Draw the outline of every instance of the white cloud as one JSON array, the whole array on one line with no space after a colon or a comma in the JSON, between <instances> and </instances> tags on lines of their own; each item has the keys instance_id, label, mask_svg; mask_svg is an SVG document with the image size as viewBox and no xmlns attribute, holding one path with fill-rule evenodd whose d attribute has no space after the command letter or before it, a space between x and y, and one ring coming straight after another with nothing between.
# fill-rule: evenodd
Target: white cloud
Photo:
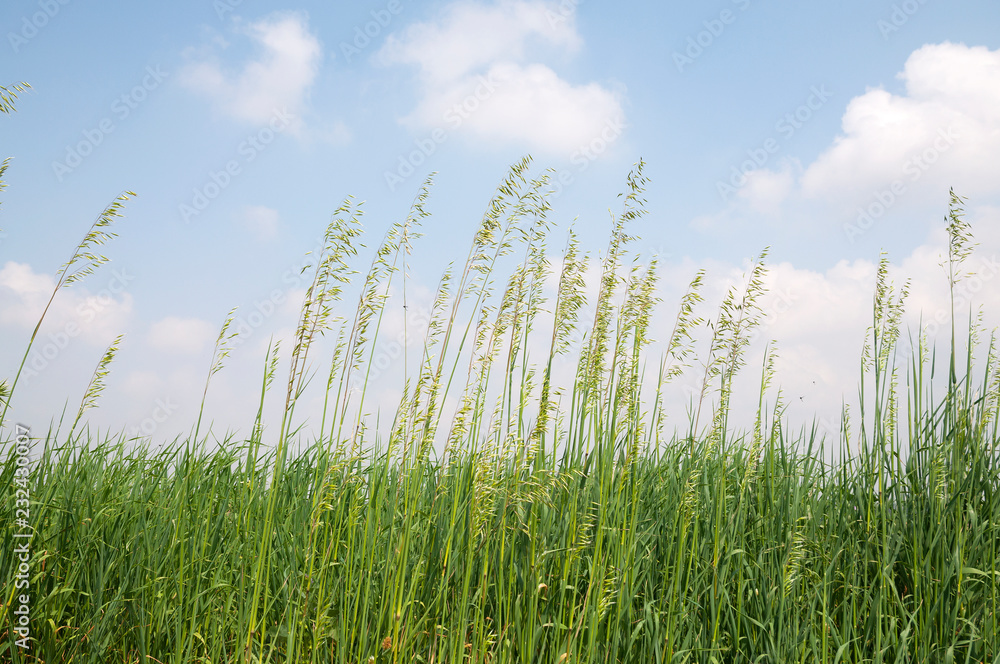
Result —
<instances>
[{"instance_id":1,"label":"white cloud","mask_svg":"<svg viewBox=\"0 0 1000 664\"><path fill-rule=\"evenodd\" d=\"M92 275L85 281L57 293L46 315L40 339L50 336L74 338L78 336L91 344L105 345L125 328L132 311L132 297L126 290L132 277L127 270L112 270L111 277L106 277L104 273ZM35 272L30 265L9 261L0 270L0 325L17 327L23 330L32 330L44 312L55 287L55 279L50 275Z\"/></svg>"},{"instance_id":2,"label":"white cloud","mask_svg":"<svg viewBox=\"0 0 1000 664\"><path fill-rule=\"evenodd\" d=\"M559 78L553 70L542 64L519 65L505 62L495 64L482 79L464 79L422 101L411 117L428 126L440 125L442 118L453 127L465 127L479 138L496 143L521 140L531 146L553 153L565 153L582 148L606 134L613 140L621 134L623 128L622 111L616 96L595 83L574 86Z\"/></svg>"},{"instance_id":3,"label":"white cloud","mask_svg":"<svg viewBox=\"0 0 1000 664\"><path fill-rule=\"evenodd\" d=\"M624 122L621 93L597 83L573 84L563 79L548 65L531 61L537 47L549 47L564 55L574 53L582 44L572 13L560 12L557 2L527 1L504 1L491 5L463 1L451 4L438 21L414 24L400 34L390 36L376 58L382 64L418 65L423 89L419 105L402 121L417 128L465 129L478 138L494 143L523 142L526 148L566 155L602 137L611 123L620 128Z\"/></svg>"},{"instance_id":4,"label":"white cloud","mask_svg":"<svg viewBox=\"0 0 1000 664\"><path fill-rule=\"evenodd\" d=\"M221 111L235 118L258 124L267 123L277 110L286 109L293 114L299 113L317 73L323 49L316 37L309 32L307 17L297 13L277 13L269 17L239 28L239 32L253 41L260 51L259 57L245 63L239 72L224 71L214 54L187 66L181 73L181 80L187 86L208 96Z\"/></svg>"},{"instance_id":5,"label":"white cloud","mask_svg":"<svg viewBox=\"0 0 1000 664\"><path fill-rule=\"evenodd\" d=\"M191 354L200 352L211 344L216 333L215 327L209 322L192 318L167 317L152 324L146 340L150 346L157 350L173 353L184 354Z\"/></svg>"},{"instance_id":6,"label":"white cloud","mask_svg":"<svg viewBox=\"0 0 1000 664\"><path fill-rule=\"evenodd\" d=\"M738 190L738 196L742 199L754 210L764 214L777 215L780 211L781 205L794 189L795 177L790 163L786 162L781 169L776 171L768 168L763 168L749 173L742 188Z\"/></svg>"},{"instance_id":7,"label":"white cloud","mask_svg":"<svg viewBox=\"0 0 1000 664\"><path fill-rule=\"evenodd\" d=\"M242 222L244 226L254 237L263 242L273 239L276 235L279 221L279 215L278 211L264 206L254 205L249 205L243 207L242 214Z\"/></svg>"},{"instance_id":8,"label":"white cloud","mask_svg":"<svg viewBox=\"0 0 1000 664\"><path fill-rule=\"evenodd\" d=\"M997 168L1000 164L1000 96L1000 50L946 43L924 46L912 53L898 77L905 82L905 94L897 95L875 88L851 100L842 119L843 134L806 169L801 181L802 193L807 197L856 202L890 186L895 180L906 190L917 189L914 183L920 181L921 190L946 188L954 183L966 196L998 192Z\"/></svg>"},{"instance_id":9,"label":"white cloud","mask_svg":"<svg viewBox=\"0 0 1000 664\"><path fill-rule=\"evenodd\" d=\"M796 210L796 219L806 215L842 224L847 239L852 243L873 225L891 218L912 226L914 210L946 203L949 187L974 201L983 201L1000 194L1000 181L995 176L1000 164L1000 89L1000 50L946 43L924 46L911 54L899 76L905 83L905 93L896 95L882 89L871 89L849 102L842 119L843 134L835 137L829 147L804 168L794 156L783 159L776 167L751 170L740 184L728 180L715 185L727 204L719 210L696 217L691 223L694 228L714 232L750 223L781 221L784 210Z\"/></svg>"},{"instance_id":10,"label":"white cloud","mask_svg":"<svg viewBox=\"0 0 1000 664\"><path fill-rule=\"evenodd\" d=\"M0 322L7 324L15 324L22 327L28 327L40 317L48 300L55 287L55 280L50 275L38 274L33 271L30 265L8 261L0 272L0 291L3 295L4 306L0 309Z\"/></svg>"},{"instance_id":11,"label":"white cloud","mask_svg":"<svg viewBox=\"0 0 1000 664\"><path fill-rule=\"evenodd\" d=\"M581 46L581 40L576 31L572 14L562 20L552 19L555 4L536 1L504 1L492 6L471 2L455 2L446 9L441 19L435 23L418 23L410 26L400 35L390 35L378 57L385 64L418 64L424 77L434 84L447 84L502 59L523 58L528 39L537 39L573 52Z\"/></svg>"},{"instance_id":12,"label":"white cloud","mask_svg":"<svg viewBox=\"0 0 1000 664\"><path fill-rule=\"evenodd\" d=\"M767 290L760 300L762 318L734 393L732 422L745 426L752 422L757 401L764 341L777 340L776 386L782 389L790 422L794 429L816 417L822 429L836 441L842 402L849 404L855 421L852 429L857 436L858 386L861 379L861 355L868 327L872 324L872 307L877 265L872 259L843 260L822 271L786 261L770 263L765 280ZM890 256L890 278L898 291L905 282L910 282L897 358L901 393L904 389L910 333L916 339L922 331L937 348L939 359L949 346L951 303L946 274L941 263L947 260L947 235L939 227L905 257ZM978 246L964 267L972 275L956 286L956 321L960 344L964 342L970 308L974 316L982 310L987 331L1000 325L1000 215L1000 208L982 205L967 212ZM680 288L699 266L706 270L705 303L699 311L711 320L729 284L741 282L745 267L705 260L698 265L666 264L663 272L664 304L656 310L654 329L671 330ZM702 374L696 366L670 388L668 401L672 426L688 422L685 410L691 396L700 389ZM698 362L705 361L707 329L702 328ZM982 338L981 355L989 339L988 332Z\"/></svg>"}]
</instances>

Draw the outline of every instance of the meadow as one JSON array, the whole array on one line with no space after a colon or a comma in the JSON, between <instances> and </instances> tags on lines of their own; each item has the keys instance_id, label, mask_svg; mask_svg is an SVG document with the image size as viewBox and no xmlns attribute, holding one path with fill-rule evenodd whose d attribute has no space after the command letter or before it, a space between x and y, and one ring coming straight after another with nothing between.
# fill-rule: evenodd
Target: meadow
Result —
<instances>
[{"instance_id":1,"label":"meadow","mask_svg":"<svg viewBox=\"0 0 1000 664\"><path fill-rule=\"evenodd\" d=\"M274 345L261 362L259 413L243 435L217 438L199 415L188 436L165 445L91 428L86 417L112 375L117 339L100 359L76 415L38 438L31 470L30 649L16 647L15 485L20 477L8 407L19 377L2 386L3 450L0 567L5 583L0 660L12 662L417 662L434 663L625 662L1000 662L1000 501L997 452L1000 379L994 338L966 311L954 310L944 352L917 333L914 352L900 353L906 286L890 283L888 258L880 258L864 355L859 358L860 410L843 412L839 436L787 428L772 345L760 366L746 366L750 338L760 321L766 251L708 315L701 294L703 273L693 275L671 330L650 330L650 313L658 303L656 260L638 261L633 228L645 213L643 164L629 174L603 257L593 263L571 233L559 264L549 264L550 182L524 159L504 176L474 233L466 262L442 276L414 372L384 434L366 417L365 391L386 308L407 292L407 258L419 235L432 182L427 180L406 217L390 227L369 267L355 271L362 231L358 205L349 198L333 215L311 269L292 348ZM60 272L53 296L101 267L130 193L106 208ZM974 244L959 196L952 195L945 218L949 234L947 275L954 292ZM688 422L678 427L664 418L664 387L687 370L702 376ZM755 421L730 422L734 377L743 370L760 374ZM317 390L325 399L318 435L305 440L295 406ZM232 313L219 333L201 404L233 348ZM571 353L577 369L569 382L555 381L553 364ZM281 422L264 422L265 402L284 400ZM585 297L585 276L592 267L601 275L596 298ZM336 340L332 357L317 357L314 344L325 335ZM663 357L648 356L652 337L667 343ZM556 298L544 298L545 279L558 276ZM696 353L698 329L710 331L710 344ZM359 286L356 303L344 303L347 286ZM287 379L276 374L282 357L291 364ZM458 400L454 416L443 409L447 397ZM527 350L547 347L539 362Z\"/></svg>"}]
</instances>

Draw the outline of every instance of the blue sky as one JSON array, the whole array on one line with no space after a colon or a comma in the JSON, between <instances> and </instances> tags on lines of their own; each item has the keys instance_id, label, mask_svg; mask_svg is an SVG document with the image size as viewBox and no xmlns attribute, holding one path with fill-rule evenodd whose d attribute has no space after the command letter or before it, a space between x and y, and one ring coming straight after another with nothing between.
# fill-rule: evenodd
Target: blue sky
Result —
<instances>
[{"instance_id":1,"label":"blue sky","mask_svg":"<svg viewBox=\"0 0 1000 664\"><path fill-rule=\"evenodd\" d=\"M991 1L794 3L727 0L709 3L471 2L266 3L246 0L96 5L66 0L12 1L0 8L2 85L30 82L13 115L0 117L0 157L11 157L0 213L0 377L12 378L56 272L97 214L124 190L136 191L106 252L112 263L59 296L41 332L36 371L17 386L13 418L43 428L65 405L74 412L98 357L119 332L127 335L92 423L169 437L191 427L218 329L231 306L247 317L278 289L281 301L239 347L212 386L208 407L216 431L249 426L268 338L288 338L303 291L287 279L320 237L333 210L349 195L365 202L366 243L371 247L406 211L425 176L437 171L424 233L413 255L413 284L428 299L446 263L463 259L476 224L509 164L530 153L537 174L550 167L564 183L553 200L551 253L555 261L571 223L592 255L600 255L626 174L639 158L646 161L648 215L636 229L635 252L663 262L661 326L669 326L682 290L698 268L708 269L705 316L752 257L769 245L770 293L762 335L780 344L779 380L793 400L790 416L834 421L842 399L854 398L878 252L889 252L897 280L913 279L909 323L933 317L946 303L940 260L949 186L969 198L968 216L981 243L974 261L976 303L996 325L996 255L1000 239L1000 6ZM375 401L388 409L396 389L386 384Z\"/></svg>"}]
</instances>

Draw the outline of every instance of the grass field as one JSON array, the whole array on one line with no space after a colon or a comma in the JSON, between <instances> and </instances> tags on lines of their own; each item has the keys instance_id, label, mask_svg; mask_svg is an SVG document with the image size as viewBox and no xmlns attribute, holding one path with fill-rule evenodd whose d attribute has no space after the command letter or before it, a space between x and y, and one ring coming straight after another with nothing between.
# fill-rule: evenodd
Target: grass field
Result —
<instances>
[{"instance_id":1,"label":"grass field","mask_svg":"<svg viewBox=\"0 0 1000 664\"><path fill-rule=\"evenodd\" d=\"M654 330L669 352L648 358L650 312L656 303L657 264L633 262L631 229L644 212L642 163L631 172L603 259L597 300L583 297L588 261L572 236L559 266L548 265L547 179L530 177L527 159L511 168L488 206L463 267L442 278L418 366L384 436L357 420L391 284L405 294L405 261L425 215L428 181L406 219L391 227L369 270L351 276L361 231L357 207L350 199L334 213L301 314L293 348L274 347L263 360L259 415L243 438L214 439L199 417L188 438L165 447L92 431L85 419L108 379L118 340L101 359L76 418L35 446L44 451L31 467L30 651L16 647L15 487L19 477L10 420L3 443L2 572L5 584L0 660L60 662L554 662L1000 662L1000 502L997 453L1000 382L994 340L960 310L947 353L934 354L921 338L914 354L897 354L906 286L889 283L887 259L879 264L866 350L859 362L862 411L844 415L839 439L785 430L772 348L761 367L745 367L749 337L761 319L763 256L710 318L712 339L706 355L694 356L693 331L701 327L701 274L694 275L672 330ZM62 271L53 296L105 262L95 249L111 239L128 194L105 210ZM662 387L690 367L704 376L684 429L672 434L664 421ZM730 422L733 379L739 370L760 372L760 403L755 422ZM948 209L949 278L955 287L973 243L955 195ZM316 389L327 395L318 435L303 443L295 404ZM578 349L577 372L568 385L553 380L553 361ZM234 338L228 322L221 330L208 378L222 369ZM309 354L324 331L339 341L331 361ZM283 419L264 429L264 402L284 399ZM544 302L542 285L553 269L558 276L558 297ZM361 288L356 306L341 303L349 279ZM275 375L279 357L291 359L287 383ZM459 399L456 416L442 416L445 396ZM540 363L525 357L539 343L549 351ZM3 419L17 378L3 385Z\"/></svg>"}]
</instances>

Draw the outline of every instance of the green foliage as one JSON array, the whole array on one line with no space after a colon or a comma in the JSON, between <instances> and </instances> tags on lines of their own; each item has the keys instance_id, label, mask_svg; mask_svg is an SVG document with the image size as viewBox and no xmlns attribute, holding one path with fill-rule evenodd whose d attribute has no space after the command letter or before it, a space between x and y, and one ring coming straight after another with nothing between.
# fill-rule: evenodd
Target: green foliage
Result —
<instances>
[{"instance_id":1,"label":"green foliage","mask_svg":"<svg viewBox=\"0 0 1000 664\"><path fill-rule=\"evenodd\" d=\"M14 84L8 87L4 86L0 86L0 113L9 114L16 111L16 101L20 92L21 94L32 87L24 81Z\"/></svg>"},{"instance_id":2,"label":"green foliage","mask_svg":"<svg viewBox=\"0 0 1000 664\"><path fill-rule=\"evenodd\" d=\"M8 390L9 395L13 394L40 328L56 296L60 290L84 279L110 260L106 256L94 252L95 247L101 246L118 236L110 228L121 217L125 202L136 194L126 191L121 194L107 207L99 215L75 249L70 259L61 266L56 276L56 285L31 335L17 372ZM12 396L7 397L0 412L0 427L6 423L6 415ZM0 171L0 177L7 166L5 161Z\"/></svg>"},{"instance_id":3,"label":"green foliage","mask_svg":"<svg viewBox=\"0 0 1000 664\"><path fill-rule=\"evenodd\" d=\"M728 424L734 377L744 366L764 287L763 255L725 296L713 321L700 399L686 435L664 438L663 386L693 365L703 274L696 274L681 301L647 404L643 364L653 329L657 268L630 255L631 227L644 213L642 164L633 170L601 269L598 298L589 305L585 293L587 261L571 233L563 256L549 330L537 331L547 277L547 176L529 180L527 159L513 166L488 207L462 271L447 270L436 293L416 379L408 381L385 441L369 431L362 398L348 409L351 385L365 386L394 272L405 268L431 182L424 184L406 221L391 226L362 282L354 322L342 324L324 388L332 406L317 439L294 452L293 406L307 388L312 341L345 320L337 309L359 245L361 208L349 200L333 216L300 316L278 439L264 441L263 406L274 384L280 348L274 343L264 358L259 410L248 439L192 437L154 451L145 440L51 433L31 476L33 650L29 658L11 646L11 615L5 610L0 660L18 662L482 662L997 662L1000 522L998 415L1000 372L992 336L981 383L970 353L942 396L931 392L932 356L921 341L906 371L906 410L899 408L896 361L905 288L895 291L885 258L878 265L872 322L862 364L862 408L856 439L845 424L836 440L785 431L780 391L773 399L775 347L764 352L757 417L747 432ZM953 200L949 277L959 274L972 231L962 223ZM101 359L76 421L95 403L118 340ZM221 369L229 348L231 311L219 335L208 378ZM558 385L553 361L579 349L570 385ZM459 409L449 428L438 427L454 381ZM19 562L10 547L0 548L0 572L10 580ZM0 530L12 541L14 501L0 506ZM540 362L529 358L530 342L540 335L549 352ZM0 480L11 487L17 465L5 453ZM494 282L505 258L514 265L501 290ZM93 266L86 239L73 256Z\"/></svg>"},{"instance_id":4,"label":"green foliage","mask_svg":"<svg viewBox=\"0 0 1000 664\"><path fill-rule=\"evenodd\" d=\"M125 335L118 335L108 347L99 361L86 390L77 414L71 427L67 438L72 439L73 433L84 414L88 409L96 407L100 396L106 386L105 379L110 371L110 365L117 353L123 339Z\"/></svg>"}]
</instances>

